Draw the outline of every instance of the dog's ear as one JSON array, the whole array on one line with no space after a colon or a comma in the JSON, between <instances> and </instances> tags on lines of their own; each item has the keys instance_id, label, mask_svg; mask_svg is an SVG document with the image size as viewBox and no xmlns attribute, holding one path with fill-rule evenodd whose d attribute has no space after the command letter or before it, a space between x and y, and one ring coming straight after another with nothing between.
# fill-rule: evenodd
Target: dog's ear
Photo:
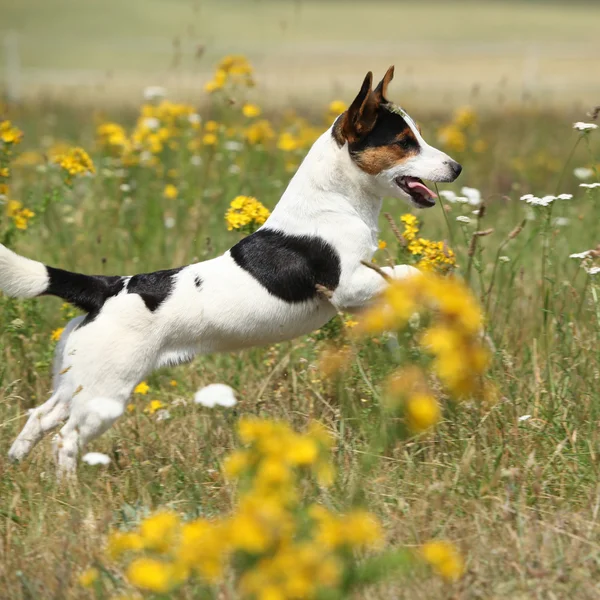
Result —
<instances>
[{"instance_id":1,"label":"dog's ear","mask_svg":"<svg viewBox=\"0 0 600 600\"><path fill-rule=\"evenodd\" d=\"M387 94L387 89L389 84L392 80L394 75L394 67L392 64L388 69L383 78L379 83L374 91L374 94L378 103L388 103Z\"/></svg>"},{"instance_id":2,"label":"dog's ear","mask_svg":"<svg viewBox=\"0 0 600 600\"><path fill-rule=\"evenodd\" d=\"M348 109L344 117L342 125L342 132L343 138L349 142L355 141L371 131L375 125L377 118L377 112L379 104L371 88L372 84L372 72L369 71L364 80L360 91Z\"/></svg>"}]
</instances>

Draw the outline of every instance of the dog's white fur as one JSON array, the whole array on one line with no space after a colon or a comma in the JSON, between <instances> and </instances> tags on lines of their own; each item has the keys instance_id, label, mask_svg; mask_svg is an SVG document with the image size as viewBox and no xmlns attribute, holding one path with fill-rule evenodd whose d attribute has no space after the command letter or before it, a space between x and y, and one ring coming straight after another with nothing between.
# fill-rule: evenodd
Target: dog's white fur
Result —
<instances>
[{"instance_id":1,"label":"dog's white fur","mask_svg":"<svg viewBox=\"0 0 600 600\"><path fill-rule=\"evenodd\" d=\"M59 472L73 473L79 449L108 429L122 413L135 386L153 370L164 365L176 365L190 360L197 354L233 350L283 341L311 332L328 322L339 310L350 311L362 308L383 290L386 282L379 274L363 265L361 261L370 261L378 244L378 220L383 196L408 197L393 181L399 175L411 175L436 181L453 180L450 157L426 144L411 120L410 124L421 145L421 153L398 166L377 175L369 175L355 165L346 146L339 148L329 129L316 141L264 226L287 234L320 236L336 250L341 260L340 280L330 299L320 295L306 302L288 303L272 295L246 271L239 267L228 252L212 260L187 266L176 274L173 291L155 312L149 312L140 296L123 291L107 300L98 316L79 329L82 316L69 323L57 348L54 372L54 393L48 401L34 410L24 428L10 449L9 456L16 461L25 457L42 436L66 418L67 422L54 440ZM0 289L10 296L32 297L43 292L48 282L45 265L20 257L0 244ZM384 269L392 278L403 278L417 271L412 266L400 265ZM199 290L194 283L197 276L203 281Z\"/></svg>"}]
</instances>

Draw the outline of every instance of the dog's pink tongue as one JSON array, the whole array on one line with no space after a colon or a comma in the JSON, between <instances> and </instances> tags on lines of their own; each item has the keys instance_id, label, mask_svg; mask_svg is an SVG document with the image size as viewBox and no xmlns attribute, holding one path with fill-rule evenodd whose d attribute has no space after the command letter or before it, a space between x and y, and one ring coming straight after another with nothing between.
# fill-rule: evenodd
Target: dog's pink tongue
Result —
<instances>
[{"instance_id":1,"label":"dog's pink tongue","mask_svg":"<svg viewBox=\"0 0 600 600\"><path fill-rule=\"evenodd\" d=\"M437 198L437 195L421 182L416 180L408 180L407 183L408 187L412 189L416 189L420 191L424 195L426 195L432 198Z\"/></svg>"}]
</instances>

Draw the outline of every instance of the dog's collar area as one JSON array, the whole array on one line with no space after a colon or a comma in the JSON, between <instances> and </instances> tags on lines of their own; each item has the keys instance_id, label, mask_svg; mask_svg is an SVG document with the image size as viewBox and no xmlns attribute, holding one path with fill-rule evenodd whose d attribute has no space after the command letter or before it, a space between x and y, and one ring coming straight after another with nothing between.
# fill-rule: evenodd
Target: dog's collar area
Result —
<instances>
[{"instance_id":1,"label":"dog's collar area","mask_svg":"<svg viewBox=\"0 0 600 600\"><path fill-rule=\"evenodd\" d=\"M403 176L395 179L396 183L403 191L409 195L414 203L418 206L425 208L431 207L435 205L435 199L437 196L434 192L427 187L421 179L415 177Z\"/></svg>"}]
</instances>

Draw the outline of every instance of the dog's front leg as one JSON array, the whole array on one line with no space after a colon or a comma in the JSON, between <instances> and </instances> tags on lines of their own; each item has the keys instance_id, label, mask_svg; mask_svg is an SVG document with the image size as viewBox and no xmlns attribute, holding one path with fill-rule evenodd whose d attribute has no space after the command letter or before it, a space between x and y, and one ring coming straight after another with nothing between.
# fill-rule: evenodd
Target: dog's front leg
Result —
<instances>
[{"instance_id":1,"label":"dog's front leg","mask_svg":"<svg viewBox=\"0 0 600 600\"><path fill-rule=\"evenodd\" d=\"M341 278L340 283L331 296L330 301L338 310L348 312L357 312L371 304L376 297L380 295L388 284L385 278L378 272L364 265L359 263L354 270ZM420 270L408 265L397 265L393 267L384 267L380 269L392 279L402 279L420 274Z\"/></svg>"}]
</instances>

